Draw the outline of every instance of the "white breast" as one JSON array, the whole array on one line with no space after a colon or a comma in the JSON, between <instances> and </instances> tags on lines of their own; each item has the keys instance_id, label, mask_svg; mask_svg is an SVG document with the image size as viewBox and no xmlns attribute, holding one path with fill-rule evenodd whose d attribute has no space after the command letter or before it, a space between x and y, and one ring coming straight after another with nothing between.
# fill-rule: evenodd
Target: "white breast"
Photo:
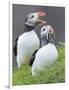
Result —
<instances>
[{"instance_id":1,"label":"white breast","mask_svg":"<svg viewBox=\"0 0 69 90\"><path fill-rule=\"evenodd\" d=\"M55 45L54 45L50 43L49 44L45 46L40 49L39 50L36 55L32 68L32 74L33 76L37 74L37 72L38 72L44 69L45 68L49 67L50 65L54 64L58 57L58 53L56 48Z\"/></svg>"},{"instance_id":2,"label":"white breast","mask_svg":"<svg viewBox=\"0 0 69 90\"><path fill-rule=\"evenodd\" d=\"M39 39L34 31L35 30L28 32L27 32L20 36L18 40L17 53L17 62L20 63L19 67L21 66L21 62L23 65L24 63L28 63L33 53L36 49L39 49L39 45L40 45Z\"/></svg>"},{"instance_id":3,"label":"white breast","mask_svg":"<svg viewBox=\"0 0 69 90\"><path fill-rule=\"evenodd\" d=\"M31 32L27 32L23 34L23 35L19 37L19 39L18 43L22 43L23 48L25 46L23 45L28 46L25 48L31 48L32 46L36 47L36 44L38 47L39 41L39 40L35 32L33 31L29 31Z\"/></svg>"}]
</instances>

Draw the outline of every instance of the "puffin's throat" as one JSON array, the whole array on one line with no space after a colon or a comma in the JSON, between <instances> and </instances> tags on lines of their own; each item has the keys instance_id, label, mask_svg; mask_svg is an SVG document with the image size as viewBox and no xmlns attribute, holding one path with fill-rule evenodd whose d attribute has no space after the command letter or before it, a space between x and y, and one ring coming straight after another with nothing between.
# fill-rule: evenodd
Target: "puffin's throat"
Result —
<instances>
[{"instance_id":1,"label":"puffin's throat","mask_svg":"<svg viewBox=\"0 0 69 90\"><path fill-rule=\"evenodd\" d=\"M24 27L24 32L28 32L33 30L35 27L36 26L32 26L26 25Z\"/></svg>"}]
</instances>

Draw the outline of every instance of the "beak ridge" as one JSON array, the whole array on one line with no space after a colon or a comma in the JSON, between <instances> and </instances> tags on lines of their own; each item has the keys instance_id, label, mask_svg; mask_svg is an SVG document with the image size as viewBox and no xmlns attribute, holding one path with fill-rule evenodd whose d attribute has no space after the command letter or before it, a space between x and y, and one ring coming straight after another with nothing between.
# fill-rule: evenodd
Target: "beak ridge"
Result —
<instances>
[{"instance_id":1,"label":"beak ridge","mask_svg":"<svg viewBox=\"0 0 69 90\"><path fill-rule=\"evenodd\" d=\"M37 12L39 16L46 16L47 14L46 13L42 11L39 11Z\"/></svg>"}]
</instances>

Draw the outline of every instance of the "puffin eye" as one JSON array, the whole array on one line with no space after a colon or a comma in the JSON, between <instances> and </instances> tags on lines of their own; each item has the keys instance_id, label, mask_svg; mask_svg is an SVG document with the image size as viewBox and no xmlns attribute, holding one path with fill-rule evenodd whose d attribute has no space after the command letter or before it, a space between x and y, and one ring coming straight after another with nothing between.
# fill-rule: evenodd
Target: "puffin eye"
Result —
<instances>
[{"instance_id":1,"label":"puffin eye","mask_svg":"<svg viewBox=\"0 0 69 90\"><path fill-rule=\"evenodd\" d=\"M30 19L34 18L34 16L33 14L30 18Z\"/></svg>"},{"instance_id":2,"label":"puffin eye","mask_svg":"<svg viewBox=\"0 0 69 90\"><path fill-rule=\"evenodd\" d=\"M45 31L45 28L42 30Z\"/></svg>"},{"instance_id":3,"label":"puffin eye","mask_svg":"<svg viewBox=\"0 0 69 90\"><path fill-rule=\"evenodd\" d=\"M34 18L34 15L32 15L32 18Z\"/></svg>"}]
</instances>

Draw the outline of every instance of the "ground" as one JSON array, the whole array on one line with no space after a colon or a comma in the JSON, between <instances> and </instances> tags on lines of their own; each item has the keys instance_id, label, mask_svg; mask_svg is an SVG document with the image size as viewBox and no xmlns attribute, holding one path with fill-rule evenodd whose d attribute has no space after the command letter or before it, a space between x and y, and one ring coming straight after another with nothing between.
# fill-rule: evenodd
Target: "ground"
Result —
<instances>
[{"instance_id":1,"label":"ground","mask_svg":"<svg viewBox=\"0 0 69 90\"><path fill-rule=\"evenodd\" d=\"M65 81L65 49L64 45L62 46L61 46L57 48L58 50L59 55L58 59L55 64L44 70L43 72L39 73L40 74L35 77L32 77L31 71L31 67L27 65L22 66L20 69L13 68L12 79L12 84L15 85L22 85L37 84L41 84L56 83L64 83Z\"/></svg>"}]
</instances>

